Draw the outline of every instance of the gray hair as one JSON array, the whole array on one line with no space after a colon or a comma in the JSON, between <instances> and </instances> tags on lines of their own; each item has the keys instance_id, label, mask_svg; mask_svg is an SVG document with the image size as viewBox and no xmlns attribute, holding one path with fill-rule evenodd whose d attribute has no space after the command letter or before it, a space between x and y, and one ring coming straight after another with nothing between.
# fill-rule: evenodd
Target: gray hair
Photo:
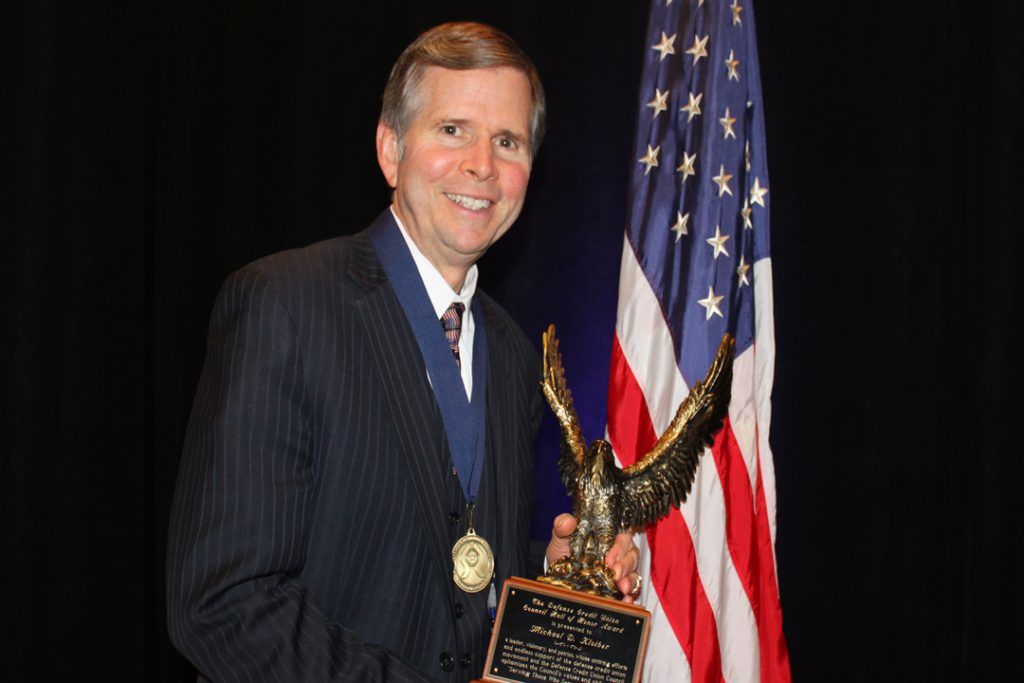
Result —
<instances>
[{"instance_id":1,"label":"gray hair","mask_svg":"<svg viewBox=\"0 0 1024 683\"><path fill-rule=\"evenodd\" d=\"M545 123L545 97L538 73L531 60L507 34L489 25L472 22L455 22L439 25L423 33L404 50L392 69L383 94L380 120L395 132L400 142L420 107L418 88L424 69L429 66L458 70L504 67L516 68L528 78L532 97L530 121L530 140L531 156L535 156L543 138Z\"/></svg>"}]
</instances>

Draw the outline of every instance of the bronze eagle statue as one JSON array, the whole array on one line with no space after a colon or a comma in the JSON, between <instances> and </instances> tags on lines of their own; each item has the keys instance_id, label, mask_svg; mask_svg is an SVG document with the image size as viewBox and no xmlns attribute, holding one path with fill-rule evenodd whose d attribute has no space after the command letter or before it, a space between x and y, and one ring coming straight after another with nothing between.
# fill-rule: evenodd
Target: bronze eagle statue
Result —
<instances>
[{"instance_id":1,"label":"bronze eagle statue","mask_svg":"<svg viewBox=\"0 0 1024 683\"><path fill-rule=\"evenodd\" d=\"M610 443L600 438L586 445L566 380L553 324L543 334L543 373L542 390L560 425L562 434L559 464L561 478L573 501L573 512L579 522L569 541L570 555L554 563L539 580L571 589L608 597L621 598L611 572L604 564L603 559L618 533L652 524L669 513L669 505L678 508L690 492L700 457L706 446L712 445L727 413L730 397L734 340L728 333L723 336L715 358L704 379L696 383L678 409L670 425L651 450L633 464L621 469L616 465Z\"/></svg>"}]
</instances>

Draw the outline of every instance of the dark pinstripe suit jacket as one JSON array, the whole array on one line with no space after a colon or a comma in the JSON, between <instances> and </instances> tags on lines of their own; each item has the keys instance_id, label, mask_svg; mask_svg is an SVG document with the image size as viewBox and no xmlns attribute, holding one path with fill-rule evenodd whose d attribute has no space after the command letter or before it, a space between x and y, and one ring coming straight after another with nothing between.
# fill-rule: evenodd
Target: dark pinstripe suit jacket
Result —
<instances>
[{"instance_id":1,"label":"dark pinstripe suit jacket","mask_svg":"<svg viewBox=\"0 0 1024 683\"><path fill-rule=\"evenodd\" d=\"M207 355L186 438L172 514L168 552L168 617L171 639L207 679L218 681L438 680L463 681L480 674L489 631L484 614L485 593L469 596L452 584L450 547L464 529L462 493L451 473L442 422L413 333L364 232L267 257L231 275L219 295L211 321ZM480 291L488 337L487 450L475 525L495 546L497 580L525 573L533 486L532 448L541 409L538 355L508 314Z\"/></svg>"}]
</instances>

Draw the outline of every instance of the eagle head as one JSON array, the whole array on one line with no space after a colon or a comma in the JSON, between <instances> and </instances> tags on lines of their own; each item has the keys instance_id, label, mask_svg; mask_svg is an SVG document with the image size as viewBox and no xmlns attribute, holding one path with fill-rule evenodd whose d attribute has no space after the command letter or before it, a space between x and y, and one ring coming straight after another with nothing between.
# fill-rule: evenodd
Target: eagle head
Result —
<instances>
[{"instance_id":1,"label":"eagle head","mask_svg":"<svg viewBox=\"0 0 1024 683\"><path fill-rule=\"evenodd\" d=\"M597 439L589 446L584 468L591 481L596 484L607 484L612 477L614 471L617 467L615 463L613 451L609 443L602 439Z\"/></svg>"}]
</instances>

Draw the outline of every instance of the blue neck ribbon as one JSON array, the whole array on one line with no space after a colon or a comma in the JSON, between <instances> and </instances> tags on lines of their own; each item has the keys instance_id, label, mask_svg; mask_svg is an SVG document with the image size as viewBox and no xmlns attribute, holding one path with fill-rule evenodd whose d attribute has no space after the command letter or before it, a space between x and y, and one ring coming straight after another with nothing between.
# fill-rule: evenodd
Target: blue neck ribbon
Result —
<instances>
[{"instance_id":1,"label":"blue neck ribbon","mask_svg":"<svg viewBox=\"0 0 1024 683\"><path fill-rule=\"evenodd\" d=\"M486 333L479 295L473 298L472 308L474 319L473 365L473 399L469 399L457 365L406 242L392 216L387 211L386 220L377 220L370 229L368 236L410 324L423 358L434 394L440 409L452 461L456 468L461 487L468 503L475 503L484 462L486 419L485 405L487 368Z\"/></svg>"}]
</instances>

